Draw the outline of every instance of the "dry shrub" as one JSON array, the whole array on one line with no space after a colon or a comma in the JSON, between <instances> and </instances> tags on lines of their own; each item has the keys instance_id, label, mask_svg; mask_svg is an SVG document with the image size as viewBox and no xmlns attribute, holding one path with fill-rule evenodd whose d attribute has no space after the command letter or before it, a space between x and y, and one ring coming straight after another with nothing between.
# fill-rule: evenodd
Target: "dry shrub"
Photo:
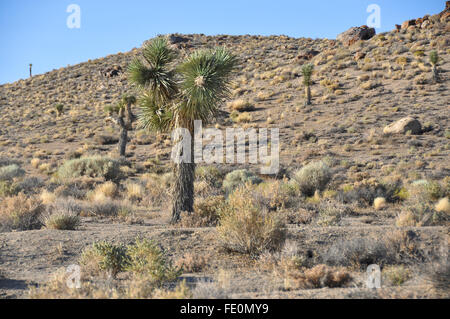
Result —
<instances>
[{"instance_id":1,"label":"dry shrub","mask_svg":"<svg viewBox=\"0 0 450 319\"><path fill-rule=\"evenodd\" d=\"M17 177L22 177L25 173L26 172L22 169L16 164L13 164L1 167L0 168L0 181L11 180Z\"/></svg>"},{"instance_id":2,"label":"dry shrub","mask_svg":"<svg viewBox=\"0 0 450 319\"><path fill-rule=\"evenodd\" d=\"M129 200L136 201L140 201L144 196L145 191L144 187L140 184L136 183L129 183L127 184L126 185L126 196Z\"/></svg>"},{"instance_id":3,"label":"dry shrub","mask_svg":"<svg viewBox=\"0 0 450 319\"><path fill-rule=\"evenodd\" d=\"M79 215L83 208L77 201L71 198L59 198L46 208L46 212L41 215L41 221L47 229L68 230L75 230L79 225L81 221Z\"/></svg>"},{"instance_id":4,"label":"dry shrub","mask_svg":"<svg viewBox=\"0 0 450 319\"><path fill-rule=\"evenodd\" d=\"M299 192L296 183L289 182L285 179L286 180L277 180L267 181L255 186L254 195L257 200L261 202L261 206L267 207L270 211L274 211L280 209L289 208L298 202L298 197Z\"/></svg>"},{"instance_id":5,"label":"dry shrub","mask_svg":"<svg viewBox=\"0 0 450 319\"><path fill-rule=\"evenodd\" d=\"M381 210L385 208L386 206L386 201L384 197L378 197L374 199L374 201L373 205L376 210Z\"/></svg>"},{"instance_id":6,"label":"dry shrub","mask_svg":"<svg viewBox=\"0 0 450 319\"><path fill-rule=\"evenodd\" d=\"M316 191L320 191L324 190L326 186L331 179L332 175L331 171L328 165L322 161L317 162L313 162L303 167L294 174L294 179L298 184L300 190L304 195L309 196L313 196Z\"/></svg>"},{"instance_id":7,"label":"dry shrub","mask_svg":"<svg viewBox=\"0 0 450 319\"><path fill-rule=\"evenodd\" d=\"M235 190L229 197L226 205L221 211L220 223L217 229L220 241L223 247L229 250L252 255L257 255L267 250L274 251L279 250L285 240L286 234L286 229L284 224L277 215L261 208L256 204L252 195L253 191L250 184L246 184L245 186Z\"/></svg>"},{"instance_id":8,"label":"dry shrub","mask_svg":"<svg viewBox=\"0 0 450 319\"><path fill-rule=\"evenodd\" d=\"M173 184L173 173L168 173L160 175L153 173L150 174L145 174L142 178L145 185L146 191L146 195L143 200L147 204L155 206L159 206L168 201L168 198L171 198L171 193L170 191Z\"/></svg>"},{"instance_id":9,"label":"dry shrub","mask_svg":"<svg viewBox=\"0 0 450 319\"><path fill-rule=\"evenodd\" d=\"M402 265L397 265L393 266L388 266L383 269L382 273L387 280L391 283L391 285L397 286L401 286L402 285L411 278L411 271L404 266Z\"/></svg>"},{"instance_id":10,"label":"dry shrub","mask_svg":"<svg viewBox=\"0 0 450 319\"><path fill-rule=\"evenodd\" d=\"M226 175L223 181L223 188L227 194L232 192L238 187L243 185L247 183L258 184L262 182L262 180L252 172L248 170L244 169L239 169L231 172Z\"/></svg>"},{"instance_id":11,"label":"dry shrub","mask_svg":"<svg viewBox=\"0 0 450 319\"><path fill-rule=\"evenodd\" d=\"M352 278L348 272L343 269L332 268L322 264L319 264L310 269L304 268L298 269L293 266L283 269L283 273L285 282L285 289L314 289L326 287L332 288L345 287L352 281Z\"/></svg>"},{"instance_id":12,"label":"dry shrub","mask_svg":"<svg viewBox=\"0 0 450 319\"><path fill-rule=\"evenodd\" d=\"M233 111L243 112L247 111L251 111L255 109L254 105L249 102L249 101L241 99L239 99L228 103L229 108Z\"/></svg>"},{"instance_id":13,"label":"dry shrub","mask_svg":"<svg viewBox=\"0 0 450 319\"><path fill-rule=\"evenodd\" d=\"M212 227L217 225L219 218L219 213L222 208L224 204L224 196L210 196L205 198L196 198L194 204L194 212L190 213L184 212L182 213L181 220L179 224L182 227Z\"/></svg>"},{"instance_id":14,"label":"dry shrub","mask_svg":"<svg viewBox=\"0 0 450 319\"><path fill-rule=\"evenodd\" d=\"M191 253L186 253L179 259L175 262L175 266L180 269L182 268L184 272L191 273L195 273L200 272L205 269L208 265L208 258L203 255Z\"/></svg>"},{"instance_id":15,"label":"dry shrub","mask_svg":"<svg viewBox=\"0 0 450 319\"><path fill-rule=\"evenodd\" d=\"M435 210L438 212L442 212L448 214L450 214L450 203L448 198L446 197L441 199L440 199L438 203L435 206Z\"/></svg>"},{"instance_id":16,"label":"dry shrub","mask_svg":"<svg viewBox=\"0 0 450 319\"><path fill-rule=\"evenodd\" d=\"M24 193L19 193L17 196L4 198L0 203L0 225L2 229L11 230L27 230L36 229L41 227L40 216L44 209L44 207L39 199L32 197L27 197Z\"/></svg>"},{"instance_id":17,"label":"dry shrub","mask_svg":"<svg viewBox=\"0 0 450 319\"><path fill-rule=\"evenodd\" d=\"M43 204L45 205L49 205L55 202L57 197L54 193L47 190L43 190L40 196L40 198Z\"/></svg>"},{"instance_id":18,"label":"dry shrub","mask_svg":"<svg viewBox=\"0 0 450 319\"><path fill-rule=\"evenodd\" d=\"M122 204L122 202L110 200L106 200L102 201L98 201L90 203L83 204L83 210L82 214L86 216L107 217L115 217L120 214L122 210L128 210L127 206Z\"/></svg>"},{"instance_id":19,"label":"dry shrub","mask_svg":"<svg viewBox=\"0 0 450 319\"><path fill-rule=\"evenodd\" d=\"M88 199L94 201L103 201L107 199L111 199L115 197L117 194L117 185L114 183L110 181L104 183L97 186L96 187L92 192L88 194Z\"/></svg>"},{"instance_id":20,"label":"dry shrub","mask_svg":"<svg viewBox=\"0 0 450 319\"><path fill-rule=\"evenodd\" d=\"M106 180L119 181L123 176L123 175L120 169L120 162L116 160L105 157L97 156L90 157L85 157L77 159L73 159L65 162L57 171L57 176L64 181L84 176L94 178L102 178Z\"/></svg>"}]
</instances>

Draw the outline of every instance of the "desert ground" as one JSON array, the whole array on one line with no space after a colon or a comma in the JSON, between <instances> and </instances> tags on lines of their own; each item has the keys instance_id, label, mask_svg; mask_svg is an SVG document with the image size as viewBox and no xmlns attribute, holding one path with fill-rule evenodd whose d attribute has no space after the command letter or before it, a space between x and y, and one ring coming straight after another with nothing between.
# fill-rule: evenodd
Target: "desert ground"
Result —
<instances>
[{"instance_id":1,"label":"desert ground","mask_svg":"<svg viewBox=\"0 0 450 319\"><path fill-rule=\"evenodd\" d=\"M0 298L448 298L450 294L448 253L450 210L450 137L449 118L450 22L448 8L442 14L421 18L403 25L399 29L349 43L342 40L298 38L285 36L165 35L180 60L198 49L224 47L236 55L240 63L234 73L230 97L222 102L220 115L210 127L280 128L280 172L275 175L259 175L259 165L242 164L196 165L194 214L183 214L180 224L170 225L173 172L171 136L134 127L129 131L126 158L120 158L118 151L119 128L106 110L125 94L138 94L129 81L127 69L133 58L143 55L141 47L0 86ZM367 266L377 263L381 270L381 289L366 288ZM302 65L313 64L310 105L305 105L305 87L302 80ZM71 265L80 265L80 288L71 288L65 283L72 273L65 270ZM434 79L432 54L438 55L436 67L439 77Z\"/></svg>"}]
</instances>

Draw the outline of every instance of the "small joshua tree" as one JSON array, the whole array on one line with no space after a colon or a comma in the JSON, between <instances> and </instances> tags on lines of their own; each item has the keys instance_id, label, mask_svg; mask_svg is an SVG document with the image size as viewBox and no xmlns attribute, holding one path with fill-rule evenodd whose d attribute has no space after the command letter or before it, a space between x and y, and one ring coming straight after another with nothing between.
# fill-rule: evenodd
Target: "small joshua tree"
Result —
<instances>
[{"instance_id":1,"label":"small joshua tree","mask_svg":"<svg viewBox=\"0 0 450 319\"><path fill-rule=\"evenodd\" d=\"M301 71L302 71L303 79L303 83L305 86L305 99L306 97L305 105L310 105L311 103L311 92L310 87L312 83L311 78L313 71L314 66L312 64L308 63L309 64L304 64Z\"/></svg>"},{"instance_id":2,"label":"small joshua tree","mask_svg":"<svg viewBox=\"0 0 450 319\"><path fill-rule=\"evenodd\" d=\"M438 60L439 62L439 57L437 51L434 50L430 52L429 57L430 62L432 65L433 78L435 82L438 82L439 80L439 76L437 66Z\"/></svg>"},{"instance_id":3,"label":"small joshua tree","mask_svg":"<svg viewBox=\"0 0 450 319\"><path fill-rule=\"evenodd\" d=\"M63 104L57 104L56 106L55 104L55 109L57 113L57 116L60 116L63 112L63 108L64 108Z\"/></svg>"},{"instance_id":4,"label":"small joshua tree","mask_svg":"<svg viewBox=\"0 0 450 319\"><path fill-rule=\"evenodd\" d=\"M132 130L132 125L136 118L132 111L131 107L136 104L136 97L132 95L123 95L121 101L115 106L110 106L106 107L106 111L110 114L110 119L114 122L120 126L121 130L119 141L119 152L120 156L124 157L126 153L126 146L128 138L128 131ZM112 117L117 114L116 118Z\"/></svg>"},{"instance_id":5,"label":"small joshua tree","mask_svg":"<svg viewBox=\"0 0 450 319\"><path fill-rule=\"evenodd\" d=\"M29 67L29 72L31 78L32 76L32 65L30 62Z\"/></svg>"},{"instance_id":6,"label":"small joshua tree","mask_svg":"<svg viewBox=\"0 0 450 319\"><path fill-rule=\"evenodd\" d=\"M162 132L169 132L173 129L180 128L187 129L192 137L194 132L194 120L200 120L205 124L210 123L218 113L220 105L229 94L229 86L232 72L236 64L236 57L224 49L220 48L212 50L197 50L182 60L178 66L174 65L176 52L170 47L166 39L159 36L143 48L143 58L137 58L130 64L128 72L130 81L141 89L142 93L139 103L141 111L139 121L141 127ZM182 211L193 213L195 172L194 153L191 150L191 159L176 164L176 178L174 188L174 200L172 210L172 223L178 222ZM190 141L194 145L194 137Z\"/></svg>"}]
</instances>

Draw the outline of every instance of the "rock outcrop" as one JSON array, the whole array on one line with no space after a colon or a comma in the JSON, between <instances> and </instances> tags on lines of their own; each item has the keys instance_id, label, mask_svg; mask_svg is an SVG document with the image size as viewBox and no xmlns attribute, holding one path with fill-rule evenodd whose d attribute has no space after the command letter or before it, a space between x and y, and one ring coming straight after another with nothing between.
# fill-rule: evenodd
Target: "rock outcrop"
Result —
<instances>
[{"instance_id":1,"label":"rock outcrop","mask_svg":"<svg viewBox=\"0 0 450 319\"><path fill-rule=\"evenodd\" d=\"M412 134L416 135L422 133L422 128L421 124L418 120L411 117L405 117L385 127L383 131L384 134L406 134L409 130Z\"/></svg>"},{"instance_id":2,"label":"rock outcrop","mask_svg":"<svg viewBox=\"0 0 450 319\"><path fill-rule=\"evenodd\" d=\"M355 43L360 40L368 40L372 38L376 33L375 29L364 25L365 26L357 27L353 27L337 36L337 40L341 41L344 45L349 46Z\"/></svg>"}]
</instances>

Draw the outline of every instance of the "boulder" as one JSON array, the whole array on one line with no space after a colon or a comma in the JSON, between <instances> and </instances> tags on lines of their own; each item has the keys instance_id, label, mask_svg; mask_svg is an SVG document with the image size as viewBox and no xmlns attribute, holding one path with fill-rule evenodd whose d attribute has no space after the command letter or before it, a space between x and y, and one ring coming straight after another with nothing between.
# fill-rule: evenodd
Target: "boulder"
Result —
<instances>
[{"instance_id":1,"label":"boulder","mask_svg":"<svg viewBox=\"0 0 450 319\"><path fill-rule=\"evenodd\" d=\"M353 27L337 36L337 40L341 41L344 45L349 46L360 40L368 40L373 37L376 33L375 29L374 28L370 28L367 26L362 26L360 27Z\"/></svg>"},{"instance_id":2,"label":"boulder","mask_svg":"<svg viewBox=\"0 0 450 319\"><path fill-rule=\"evenodd\" d=\"M416 20L414 19L410 20L408 20L402 23L401 29L408 29L408 27L413 26L415 26L416 22Z\"/></svg>"},{"instance_id":3,"label":"boulder","mask_svg":"<svg viewBox=\"0 0 450 319\"><path fill-rule=\"evenodd\" d=\"M421 124L418 120L411 117L405 117L387 126L383 129L384 134L406 134L409 130L412 134L416 135L422 133L422 128Z\"/></svg>"},{"instance_id":4,"label":"boulder","mask_svg":"<svg viewBox=\"0 0 450 319\"><path fill-rule=\"evenodd\" d=\"M395 25L397 32L400 32L402 26L397 24L395 24Z\"/></svg>"},{"instance_id":5,"label":"boulder","mask_svg":"<svg viewBox=\"0 0 450 319\"><path fill-rule=\"evenodd\" d=\"M308 50L303 52L302 52L297 56L297 60L305 60L309 61L310 60L321 52L314 50Z\"/></svg>"},{"instance_id":6,"label":"boulder","mask_svg":"<svg viewBox=\"0 0 450 319\"><path fill-rule=\"evenodd\" d=\"M169 34L167 37L169 43L172 44L176 44L188 42L191 39L184 37L180 36L176 34Z\"/></svg>"},{"instance_id":7,"label":"boulder","mask_svg":"<svg viewBox=\"0 0 450 319\"><path fill-rule=\"evenodd\" d=\"M431 25L429 24L432 23L428 20L426 20L422 23L421 28L424 29L426 28Z\"/></svg>"}]
</instances>

